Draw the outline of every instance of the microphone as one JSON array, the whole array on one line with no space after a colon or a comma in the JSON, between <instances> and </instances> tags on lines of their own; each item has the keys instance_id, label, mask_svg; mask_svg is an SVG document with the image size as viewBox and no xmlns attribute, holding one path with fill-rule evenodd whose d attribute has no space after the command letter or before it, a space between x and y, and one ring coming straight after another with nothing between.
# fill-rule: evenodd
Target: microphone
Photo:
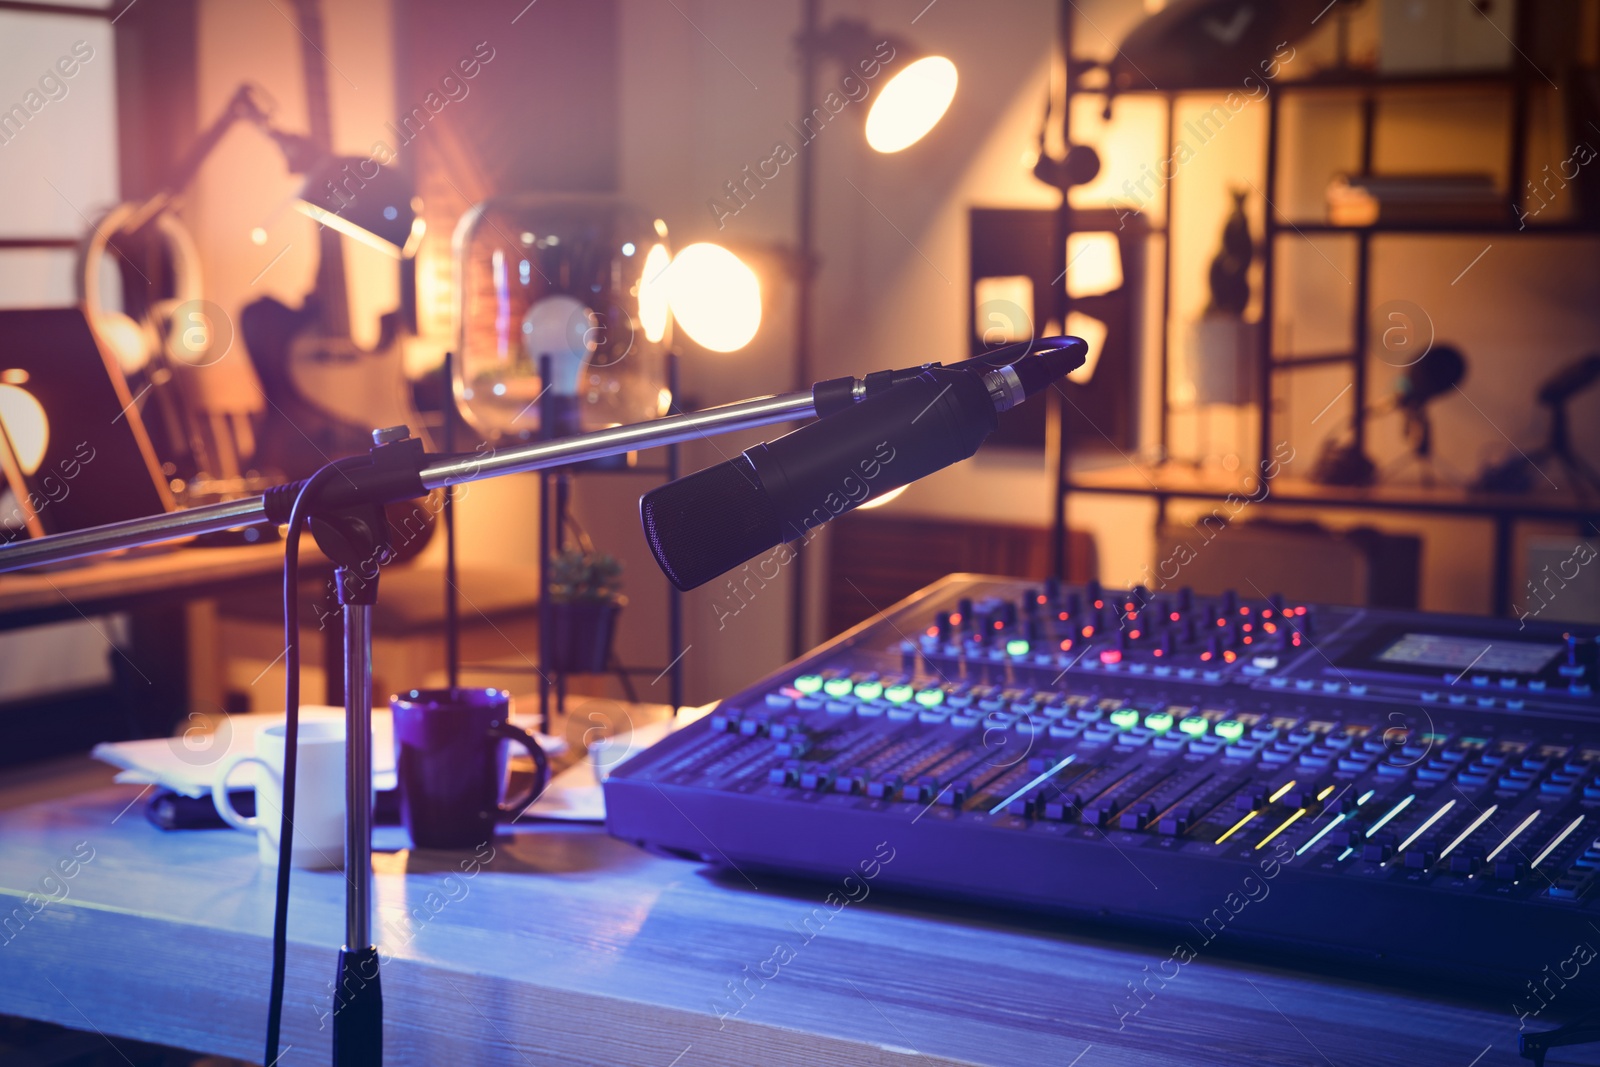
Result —
<instances>
[{"instance_id":1,"label":"microphone","mask_svg":"<svg viewBox=\"0 0 1600 1067\"><path fill-rule=\"evenodd\" d=\"M997 425L997 417L1085 363L1087 344L1077 337L1034 341L1029 353L1001 365L982 357L953 366L930 365L911 373L896 384L769 443L757 445L732 460L655 488L641 498L640 507L646 540L660 568L680 591L691 590L776 545L809 537L814 529L870 500L973 455Z\"/></svg>"}]
</instances>

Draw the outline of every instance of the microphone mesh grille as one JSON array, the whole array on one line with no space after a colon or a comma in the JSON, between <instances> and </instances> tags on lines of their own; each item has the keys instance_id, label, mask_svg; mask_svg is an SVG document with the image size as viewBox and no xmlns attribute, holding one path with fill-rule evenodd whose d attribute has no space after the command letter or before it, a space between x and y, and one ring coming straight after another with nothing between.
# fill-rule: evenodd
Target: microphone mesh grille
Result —
<instances>
[{"instance_id":1,"label":"microphone mesh grille","mask_svg":"<svg viewBox=\"0 0 1600 1067\"><path fill-rule=\"evenodd\" d=\"M647 492L640 501L641 516L647 541L659 565L678 589L687 592L781 542L781 519L748 460L742 455L731 461L711 467Z\"/></svg>"}]
</instances>

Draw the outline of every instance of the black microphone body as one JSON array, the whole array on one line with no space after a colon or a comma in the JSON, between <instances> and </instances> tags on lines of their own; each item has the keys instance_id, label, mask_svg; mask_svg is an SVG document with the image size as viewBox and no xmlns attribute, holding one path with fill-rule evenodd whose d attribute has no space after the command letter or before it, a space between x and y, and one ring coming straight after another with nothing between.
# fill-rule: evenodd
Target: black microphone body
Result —
<instances>
[{"instance_id":1,"label":"black microphone body","mask_svg":"<svg viewBox=\"0 0 1600 1067\"><path fill-rule=\"evenodd\" d=\"M981 377L964 370L933 366L889 390L765 444L756 445L737 458L648 492L641 500L641 514L648 543L663 571L680 591L695 588L749 558L783 543L806 538L810 531L869 500L973 455L997 425L998 413Z\"/></svg>"},{"instance_id":2,"label":"black microphone body","mask_svg":"<svg viewBox=\"0 0 1600 1067\"><path fill-rule=\"evenodd\" d=\"M971 456L998 424L998 413L1011 408L1084 363L1087 345L1078 338L1056 338L1027 343L1038 352L1000 365L975 360L952 367L930 365L918 371L892 372L904 379L769 443L754 446L737 458L654 489L641 498L640 511L647 542L660 567L679 590L689 590L778 545L807 538L815 528L879 496Z\"/></svg>"}]
</instances>

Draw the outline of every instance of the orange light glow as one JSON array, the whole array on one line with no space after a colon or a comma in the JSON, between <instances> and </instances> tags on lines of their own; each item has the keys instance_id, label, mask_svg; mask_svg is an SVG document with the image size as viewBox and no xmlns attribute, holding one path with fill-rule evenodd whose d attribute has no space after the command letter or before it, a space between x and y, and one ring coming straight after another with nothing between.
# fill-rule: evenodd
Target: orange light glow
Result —
<instances>
[{"instance_id":1,"label":"orange light glow","mask_svg":"<svg viewBox=\"0 0 1600 1067\"><path fill-rule=\"evenodd\" d=\"M957 91L958 74L954 63L942 56L928 56L909 64L882 88L866 119L865 133L869 145L876 151L887 154L900 151L916 143L936 125L948 109Z\"/></svg>"}]
</instances>

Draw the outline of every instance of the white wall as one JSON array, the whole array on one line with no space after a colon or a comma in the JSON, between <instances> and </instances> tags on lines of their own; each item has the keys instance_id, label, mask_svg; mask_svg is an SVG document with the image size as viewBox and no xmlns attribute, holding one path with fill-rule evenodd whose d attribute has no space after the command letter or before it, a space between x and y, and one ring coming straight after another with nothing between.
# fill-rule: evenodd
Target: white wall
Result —
<instances>
[{"instance_id":1,"label":"white wall","mask_svg":"<svg viewBox=\"0 0 1600 1067\"><path fill-rule=\"evenodd\" d=\"M118 197L114 45L108 21L100 18L63 17L47 12L0 11L0 138L0 238L78 238ZM71 621L0 635L0 700L20 700L47 693L100 686L112 681L110 638L126 643L120 617ZM77 303L76 256L72 249L0 249L0 308L62 307ZM0 514L12 514L16 502L0 478Z\"/></svg>"}]
</instances>

